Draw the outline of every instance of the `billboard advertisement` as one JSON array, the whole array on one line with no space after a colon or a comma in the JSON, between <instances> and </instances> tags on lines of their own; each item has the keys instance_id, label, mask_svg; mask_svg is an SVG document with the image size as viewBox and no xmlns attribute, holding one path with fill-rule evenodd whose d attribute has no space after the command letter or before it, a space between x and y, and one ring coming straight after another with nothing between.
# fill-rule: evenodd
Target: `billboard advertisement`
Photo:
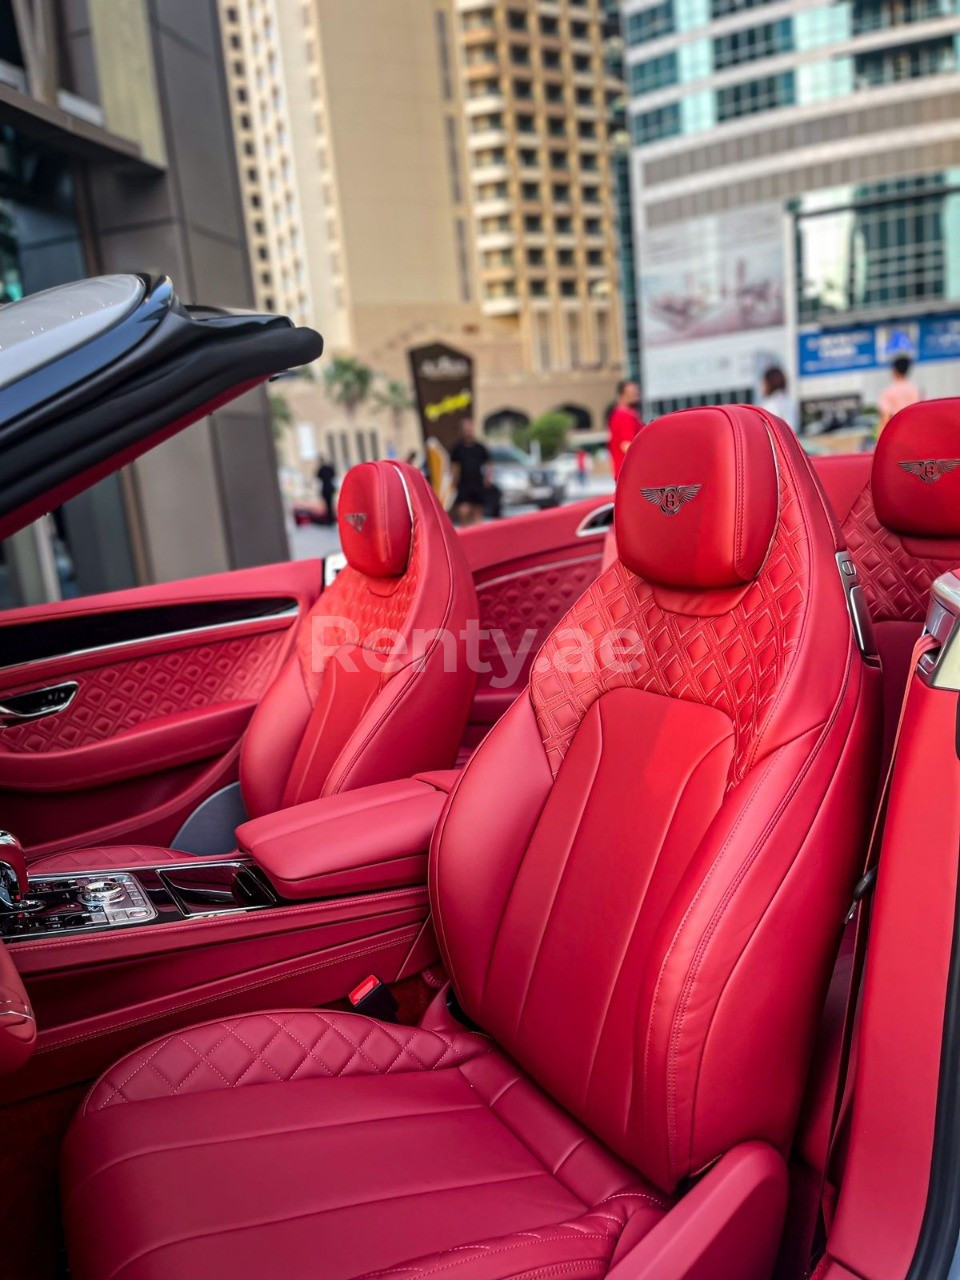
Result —
<instances>
[{"instance_id":1,"label":"billboard advertisement","mask_svg":"<svg viewBox=\"0 0 960 1280\"><path fill-rule=\"evenodd\" d=\"M784 361L786 349L784 218L781 206L771 204L703 217L641 233L639 238L640 296L643 347L645 352L644 391L648 400L754 387L764 366Z\"/></svg>"},{"instance_id":2,"label":"billboard advertisement","mask_svg":"<svg viewBox=\"0 0 960 1280\"><path fill-rule=\"evenodd\" d=\"M448 451L459 436L464 419L473 417L474 399L473 391L474 361L469 355L443 343L436 342L410 349L408 355L424 441L435 437Z\"/></svg>"},{"instance_id":3,"label":"billboard advertisement","mask_svg":"<svg viewBox=\"0 0 960 1280\"><path fill-rule=\"evenodd\" d=\"M642 321L644 345L655 346L782 326L785 322L783 214L776 205L741 210L692 220L642 234L640 244Z\"/></svg>"}]
</instances>

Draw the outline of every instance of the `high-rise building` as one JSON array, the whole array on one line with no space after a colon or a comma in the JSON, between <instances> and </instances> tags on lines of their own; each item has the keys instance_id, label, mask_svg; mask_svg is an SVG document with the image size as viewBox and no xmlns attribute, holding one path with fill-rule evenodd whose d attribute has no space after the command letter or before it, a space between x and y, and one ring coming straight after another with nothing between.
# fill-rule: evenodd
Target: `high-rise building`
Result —
<instances>
[{"instance_id":1,"label":"high-rise building","mask_svg":"<svg viewBox=\"0 0 960 1280\"><path fill-rule=\"evenodd\" d=\"M622 365L616 224L608 117L620 85L604 70L607 37L601 0L363 0L219 0L256 292L263 305L303 307L325 335L328 352L350 351L387 377L406 380L409 348L437 339L469 353L476 361L476 415L482 426L565 406L581 427L599 429ZM377 451L391 440L387 418L337 414L314 387L290 385L286 391L298 420L314 420L319 443L341 466ZM407 416L400 449L417 443L413 415Z\"/></svg>"},{"instance_id":2,"label":"high-rise building","mask_svg":"<svg viewBox=\"0 0 960 1280\"><path fill-rule=\"evenodd\" d=\"M623 0L633 154L635 236L639 265L646 396L652 411L708 400L750 398L766 363L783 365L812 420L875 405L892 353L906 350L918 359L915 376L927 396L956 390L960 350L960 7L956 0L844 0L830 4L788 0Z\"/></svg>"},{"instance_id":3,"label":"high-rise building","mask_svg":"<svg viewBox=\"0 0 960 1280\"><path fill-rule=\"evenodd\" d=\"M144 0L25 0L0 2L0 302L90 274L141 271L170 274L183 300L245 308L253 303L215 0L191 0L191 4L154 4ZM282 559L287 549L266 396L259 391L219 411L64 506L54 522L44 519L0 545L0 604L30 603L59 595L109 590Z\"/></svg>"}]
</instances>

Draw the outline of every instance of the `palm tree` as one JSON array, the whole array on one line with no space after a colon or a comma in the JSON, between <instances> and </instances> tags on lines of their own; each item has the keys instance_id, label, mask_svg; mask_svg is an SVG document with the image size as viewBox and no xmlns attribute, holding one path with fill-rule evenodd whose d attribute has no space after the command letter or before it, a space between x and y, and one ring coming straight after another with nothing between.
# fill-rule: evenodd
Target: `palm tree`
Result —
<instances>
[{"instance_id":1,"label":"palm tree","mask_svg":"<svg viewBox=\"0 0 960 1280\"><path fill-rule=\"evenodd\" d=\"M387 411L390 415L393 431L395 448L399 454L403 413L414 407L414 401L407 384L400 380L384 377L373 390L373 399L377 408Z\"/></svg>"},{"instance_id":2,"label":"palm tree","mask_svg":"<svg viewBox=\"0 0 960 1280\"><path fill-rule=\"evenodd\" d=\"M324 371L323 377L327 393L334 402L344 408L348 416L352 420L358 408L369 396L374 377L374 372L357 357L345 355L336 355Z\"/></svg>"}]
</instances>

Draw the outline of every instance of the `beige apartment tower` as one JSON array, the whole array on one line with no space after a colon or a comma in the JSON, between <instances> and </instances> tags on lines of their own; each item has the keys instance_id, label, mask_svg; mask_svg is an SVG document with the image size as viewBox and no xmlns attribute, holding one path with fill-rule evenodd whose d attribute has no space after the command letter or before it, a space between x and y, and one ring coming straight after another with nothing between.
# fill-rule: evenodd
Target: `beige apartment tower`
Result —
<instances>
[{"instance_id":1,"label":"beige apartment tower","mask_svg":"<svg viewBox=\"0 0 960 1280\"><path fill-rule=\"evenodd\" d=\"M602 0L220 0L224 44L257 305L289 312L321 329L329 351L354 353L387 377L406 380L408 348L437 339L469 352L476 361L477 418L481 424L564 406L575 412L579 425L600 430L621 366L615 231L607 124L610 100L620 87L604 76ZM343 466L386 446L390 423L364 410L364 429L338 415L315 386L290 384L287 394L297 418L315 422L322 446ZM414 447L418 429L410 413L396 448Z\"/></svg>"}]
</instances>

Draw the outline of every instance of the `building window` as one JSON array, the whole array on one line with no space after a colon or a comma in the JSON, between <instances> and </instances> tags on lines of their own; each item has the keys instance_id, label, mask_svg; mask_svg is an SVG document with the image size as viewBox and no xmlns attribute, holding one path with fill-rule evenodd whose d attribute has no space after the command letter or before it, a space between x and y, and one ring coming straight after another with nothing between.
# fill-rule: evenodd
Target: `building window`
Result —
<instances>
[{"instance_id":1,"label":"building window","mask_svg":"<svg viewBox=\"0 0 960 1280\"><path fill-rule=\"evenodd\" d=\"M711 17L715 19L734 13L759 7L773 0L711 0Z\"/></svg>"},{"instance_id":2,"label":"building window","mask_svg":"<svg viewBox=\"0 0 960 1280\"><path fill-rule=\"evenodd\" d=\"M957 61L955 41L953 35L899 47L874 50L855 55L854 68L855 83L857 88L871 87L924 76L957 71Z\"/></svg>"},{"instance_id":3,"label":"building window","mask_svg":"<svg viewBox=\"0 0 960 1280\"><path fill-rule=\"evenodd\" d=\"M716 96L717 120L721 122L793 104L795 100L795 74L791 71L775 75L766 76L718 89Z\"/></svg>"},{"instance_id":4,"label":"building window","mask_svg":"<svg viewBox=\"0 0 960 1280\"><path fill-rule=\"evenodd\" d=\"M609 314L605 311L597 311L595 316L596 326L597 352L598 362L602 368L610 363L610 333Z\"/></svg>"},{"instance_id":5,"label":"building window","mask_svg":"<svg viewBox=\"0 0 960 1280\"><path fill-rule=\"evenodd\" d=\"M565 317L567 334L567 347L570 369L580 369L581 358L580 316L575 312L568 312Z\"/></svg>"},{"instance_id":6,"label":"building window","mask_svg":"<svg viewBox=\"0 0 960 1280\"><path fill-rule=\"evenodd\" d=\"M507 22L509 29L517 31L523 31L527 30L527 14L522 10L512 9L507 12ZM490 19L492 22L492 13Z\"/></svg>"},{"instance_id":7,"label":"building window","mask_svg":"<svg viewBox=\"0 0 960 1280\"><path fill-rule=\"evenodd\" d=\"M527 248L526 257L528 266L535 267L539 267L545 265L545 253L542 247Z\"/></svg>"},{"instance_id":8,"label":"building window","mask_svg":"<svg viewBox=\"0 0 960 1280\"><path fill-rule=\"evenodd\" d=\"M543 223L541 215L537 214L528 214L524 216L524 232L537 234L543 232Z\"/></svg>"},{"instance_id":9,"label":"building window","mask_svg":"<svg viewBox=\"0 0 960 1280\"><path fill-rule=\"evenodd\" d=\"M920 179L882 186L857 188L862 203L835 208L823 213L801 213L797 220L797 291L800 322L814 321L854 311L886 311L907 305L960 300L957 266L960 248L951 229L960 224L960 190L944 187L932 191Z\"/></svg>"},{"instance_id":10,"label":"building window","mask_svg":"<svg viewBox=\"0 0 960 1280\"><path fill-rule=\"evenodd\" d=\"M560 282L560 293L562 297L575 297L577 294L577 288L576 281L572 280L564 280Z\"/></svg>"},{"instance_id":11,"label":"building window","mask_svg":"<svg viewBox=\"0 0 960 1280\"><path fill-rule=\"evenodd\" d=\"M631 130L633 141L638 145L677 135L680 131L680 108L678 103L674 102L647 111L634 113L631 119Z\"/></svg>"},{"instance_id":12,"label":"building window","mask_svg":"<svg viewBox=\"0 0 960 1280\"><path fill-rule=\"evenodd\" d=\"M672 0L665 0L648 8L628 13L626 23L626 38L629 45L639 45L672 33L675 26ZM714 6L723 0L713 0Z\"/></svg>"},{"instance_id":13,"label":"building window","mask_svg":"<svg viewBox=\"0 0 960 1280\"><path fill-rule=\"evenodd\" d=\"M539 184L535 183L526 182L521 185L521 198L525 201L538 201L540 197L540 191Z\"/></svg>"},{"instance_id":14,"label":"building window","mask_svg":"<svg viewBox=\"0 0 960 1280\"><path fill-rule=\"evenodd\" d=\"M631 95L637 96L655 91L676 84L678 80L678 58L675 50L643 62L633 63L629 65L629 87Z\"/></svg>"},{"instance_id":15,"label":"building window","mask_svg":"<svg viewBox=\"0 0 960 1280\"><path fill-rule=\"evenodd\" d=\"M536 132L536 127L535 116L525 113L523 114L518 114L516 118L516 128L519 133L531 133Z\"/></svg>"},{"instance_id":16,"label":"building window","mask_svg":"<svg viewBox=\"0 0 960 1280\"><path fill-rule=\"evenodd\" d=\"M451 101L454 95L451 73L446 12L437 9L435 16L437 43L441 82L441 90L444 100Z\"/></svg>"},{"instance_id":17,"label":"building window","mask_svg":"<svg viewBox=\"0 0 960 1280\"><path fill-rule=\"evenodd\" d=\"M575 257L573 248L562 248L557 251L557 261L559 266L564 267L571 267L575 265Z\"/></svg>"},{"instance_id":18,"label":"building window","mask_svg":"<svg viewBox=\"0 0 960 1280\"><path fill-rule=\"evenodd\" d=\"M793 47L792 23L789 18L731 32L713 40L713 63L716 71L758 59L790 52Z\"/></svg>"},{"instance_id":19,"label":"building window","mask_svg":"<svg viewBox=\"0 0 960 1280\"><path fill-rule=\"evenodd\" d=\"M539 26L542 34L548 36L557 36L559 33L559 21L555 16L549 15L542 15L539 20Z\"/></svg>"},{"instance_id":20,"label":"building window","mask_svg":"<svg viewBox=\"0 0 960 1280\"><path fill-rule=\"evenodd\" d=\"M450 116L446 116L445 121L448 167L449 171L451 198L454 204L460 204L463 198L461 182L457 125L456 120Z\"/></svg>"},{"instance_id":21,"label":"building window","mask_svg":"<svg viewBox=\"0 0 960 1280\"><path fill-rule=\"evenodd\" d=\"M550 315L544 312L536 312L533 317L534 333L534 349L533 354L537 369L542 372L548 371L552 368L553 362L551 326Z\"/></svg>"}]
</instances>

